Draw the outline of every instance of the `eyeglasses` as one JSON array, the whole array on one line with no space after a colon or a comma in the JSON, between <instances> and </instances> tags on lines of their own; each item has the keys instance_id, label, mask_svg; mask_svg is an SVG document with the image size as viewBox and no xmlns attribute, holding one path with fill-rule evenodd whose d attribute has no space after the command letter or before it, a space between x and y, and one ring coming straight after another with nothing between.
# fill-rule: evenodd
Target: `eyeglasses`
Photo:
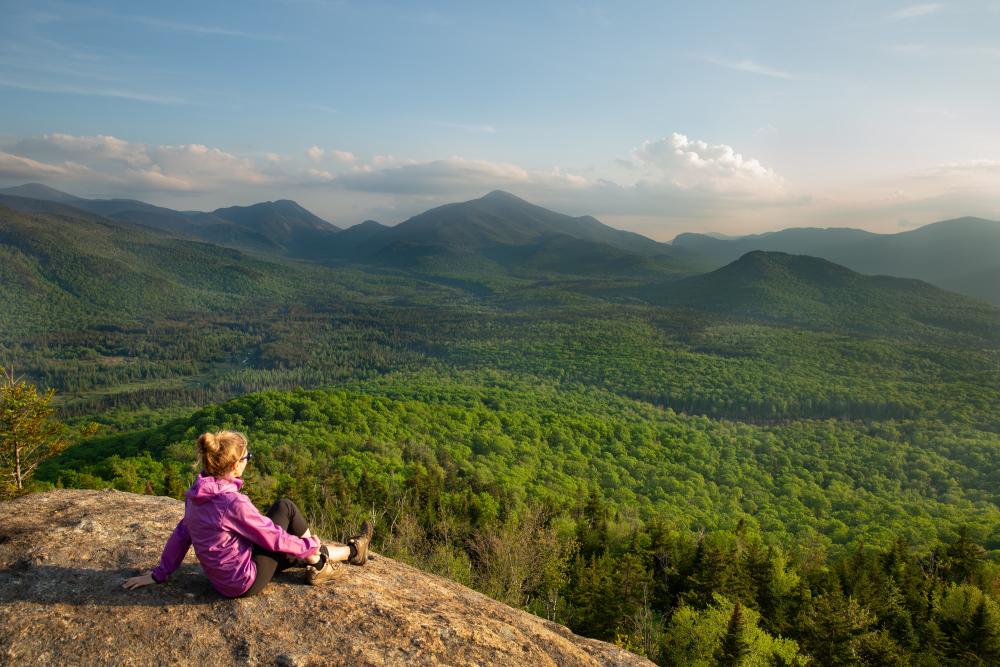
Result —
<instances>
[{"instance_id":1,"label":"eyeglasses","mask_svg":"<svg viewBox=\"0 0 1000 667\"><path fill-rule=\"evenodd\" d=\"M244 460L248 461L253 458L253 453L248 450L245 456L241 457L240 461Z\"/></svg>"}]
</instances>

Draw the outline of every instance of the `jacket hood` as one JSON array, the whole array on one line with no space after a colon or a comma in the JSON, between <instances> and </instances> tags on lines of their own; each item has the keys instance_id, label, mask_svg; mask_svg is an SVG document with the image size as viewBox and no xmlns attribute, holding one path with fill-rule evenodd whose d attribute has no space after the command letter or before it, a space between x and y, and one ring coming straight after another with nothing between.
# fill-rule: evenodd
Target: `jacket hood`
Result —
<instances>
[{"instance_id":1,"label":"jacket hood","mask_svg":"<svg viewBox=\"0 0 1000 667\"><path fill-rule=\"evenodd\" d=\"M219 494L228 493L238 493L244 482L241 478L220 478L206 474L202 472L195 481L186 493L186 497L195 503L202 503L207 502Z\"/></svg>"}]
</instances>

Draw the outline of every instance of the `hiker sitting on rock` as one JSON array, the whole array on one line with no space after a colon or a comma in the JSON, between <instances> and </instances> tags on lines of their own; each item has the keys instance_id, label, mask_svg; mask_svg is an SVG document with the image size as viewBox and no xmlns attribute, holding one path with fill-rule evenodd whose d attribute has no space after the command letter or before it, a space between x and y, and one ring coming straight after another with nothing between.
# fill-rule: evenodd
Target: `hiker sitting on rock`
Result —
<instances>
[{"instance_id":1,"label":"hiker sitting on rock","mask_svg":"<svg viewBox=\"0 0 1000 667\"><path fill-rule=\"evenodd\" d=\"M122 587L130 589L163 582L177 569L191 545L208 579L221 594L229 597L248 596L260 593L276 573L289 567L306 566L308 583L317 584L334 579L344 561L364 566L372 533L372 525L366 520L359 534L343 546L321 545L319 538L311 534L301 513L291 500L280 499L272 505L265 516L258 511L247 497L239 492L243 484L241 477L251 456L246 437L239 432L224 430L216 433L203 433L197 441L198 456L202 471L185 495L185 515L177 525L165 547L158 567L150 572L126 580Z\"/></svg>"}]
</instances>

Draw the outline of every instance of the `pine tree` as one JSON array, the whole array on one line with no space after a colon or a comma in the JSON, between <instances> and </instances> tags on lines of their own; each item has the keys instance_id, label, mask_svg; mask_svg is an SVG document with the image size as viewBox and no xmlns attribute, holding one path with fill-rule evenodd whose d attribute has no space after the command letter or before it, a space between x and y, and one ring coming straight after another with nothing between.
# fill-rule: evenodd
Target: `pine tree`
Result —
<instances>
[{"instance_id":1,"label":"pine tree","mask_svg":"<svg viewBox=\"0 0 1000 667\"><path fill-rule=\"evenodd\" d=\"M870 612L851 597L845 597L839 587L835 587L827 593L813 599L804 612L800 620L803 644L819 665L831 667L857 663L858 640L866 634L875 621Z\"/></svg>"},{"instance_id":2,"label":"pine tree","mask_svg":"<svg viewBox=\"0 0 1000 667\"><path fill-rule=\"evenodd\" d=\"M691 573L688 578L688 589L681 598L686 602L697 608L705 608L712 600L712 594L726 592L729 570L729 565L727 556L721 548L707 544L707 540L702 540L698 545Z\"/></svg>"},{"instance_id":3,"label":"pine tree","mask_svg":"<svg viewBox=\"0 0 1000 667\"><path fill-rule=\"evenodd\" d=\"M984 548L971 539L967 526L962 526L959 531L958 539L946 549L950 581L958 583L971 583L974 576L985 553Z\"/></svg>"},{"instance_id":4,"label":"pine tree","mask_svg":"<svg viewBox=\"0 0 1000 667\"><path fill-rule=\"evenodd\" d=\"M741 604L738 600L734 606L726 631L721 644L716 652L715 657L720 667L735 667L741 665L744 659L750 652L750 646L745 635L746 625Z\"/></svg>"},{"instance_id":5,"label":"pine tree","mask_svg":"<svg viewBox=\"0 0 1000 667\"><path fill-rule=\"evenodd\" d=\"M969 634L969 645L976 656L987 664L1000 664L1000 629L987 608L985 596L979 603L971 619L971 626Z\"/></svg>"}]
</instances>

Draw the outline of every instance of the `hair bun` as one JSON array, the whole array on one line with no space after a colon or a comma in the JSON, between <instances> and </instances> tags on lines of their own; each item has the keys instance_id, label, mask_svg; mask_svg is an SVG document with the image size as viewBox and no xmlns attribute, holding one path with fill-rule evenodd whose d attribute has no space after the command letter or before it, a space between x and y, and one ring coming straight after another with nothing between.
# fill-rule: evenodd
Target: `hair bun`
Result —
<instances>
[{"instance_id":1,"label":"hair bun","mask_svg":"<svg viewBox=\"0 0 1000 667\"><path fill-rule=\"evenodd\" d=\"M214 452L218 449L219 445L214 433L206 432L201 435L198 440L198 447L204 452Z\"/></svg>"},{"instance_id":2,"label":"hair bun","mask_svg":"<svg viewBox=\"0 0 1000 667\"><path fill-rule=\"evenodd\" d=\"M232 474L235 466L247 450L248 442L246 436L239 432L228 430L221 430L214 433L208 432L201 434L197 441L198 456L203 470L208 474L219 477Z\"/></svg>"}]
</instances>

